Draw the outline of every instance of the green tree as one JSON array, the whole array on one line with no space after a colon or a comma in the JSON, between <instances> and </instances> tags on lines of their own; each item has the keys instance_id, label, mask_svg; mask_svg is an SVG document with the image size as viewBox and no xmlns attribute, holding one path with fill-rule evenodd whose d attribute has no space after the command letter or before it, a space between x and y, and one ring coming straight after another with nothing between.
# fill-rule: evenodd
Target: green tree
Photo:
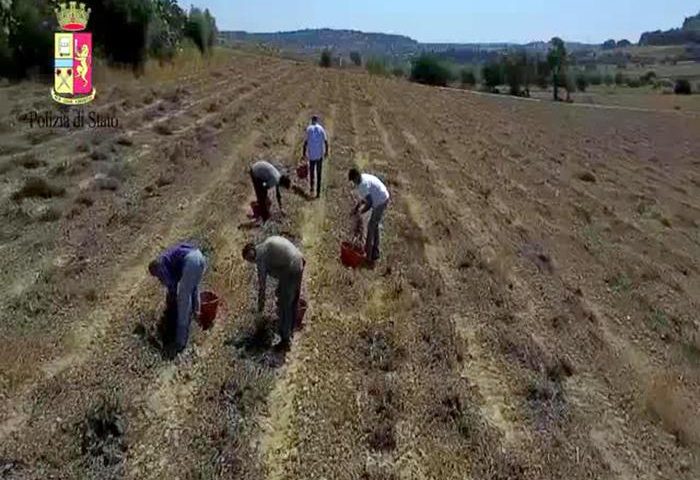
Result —
<instances>
[{"instance_id":1,"label":"green tree","mask_svg":"<svg viewBox=\"0 0 700 480\"><path fill-rule=\"evenodd\" d=\"M52 7L47 0L15 0L9 3L3 0L0 4L0 76L16 79L23 78L33 71L46 73L50 71L53 55L53 30L56 23Z\"/></svg>"},{"instance_id":2,"label":"green tree","mask_svg":"<svg viewBox=\"0 0 700 480\"><path fill-rule=\"evenodd\" d=\"M423 54L413 61L411 72L411 80L418 83L437 86L447 86L452 79L452 73L449 67L437 58L427 54Z\"/></svg>"},{"instance_id":3,"label":"green tree","mask_svg":"<svg viewBox=\"0 0 700 480\"><path fill-rule=\"evenodd\" d=\"M547 58L552 73L553 93L555 102L559 100L558 89L562 84L560 77L566 68L568 61L568 55L563 40L558 37L554 37L550 42L551 46Z\"/></svg>"},{"instance_id":4,"label":"green tree","mask_svg":"<svg viewBox=\"0 0 700 480\"><path fill-rule=\"evenodd\" d=\"M603 81L605 85L610 86L614 84L615 82L615 80L612 75L608 74L607 74L603 77Z\"/></svg>"},{"instance_id":5,"label":"green tree","mask_svg":"<svg viewBox=\"0 0 700 480\"><path fill-rule=\"evenodd\" d=\"M331 52L327 49L324 49L321 54L320 61L319 63L321 67L326 68L330 68L332 64L332 56Z\"/></svg>"},{"instance_id":6,"label":"green tree","mask_svg":"<svg viewBox=\"0 0 700 480\"><path fill-rule=\"evenodd\" d=\"M617 72L615 75L614 79L614 83L619 86L619 85L623 85L625 82L625 77L621 72Z\"/></svg>"},{"instance_id":7,"label":"green tree","mask_svg":"<svg viewBox=\"0 0 700 480\"><path fill-rule=\"evenodd\" d=\"M688 80L684 79L680 79L676 81L674 88L674 93L678 95L688 95L692 94L691 84Z\"/></svg>"},{"instance_id":8,"label":"green tree","mask_svg":"<svg viewBox=\"0 0 700 480\"><path fill-rule=\"evenodd\" d=\"M149 54L161 61L171 61L177 52L177 48L183 38L187 17L184 12L179 6L176 0L153 0L154 14L148 29L148 50Z\"/></svg>"},{"instance_id":9,"label":"green tree","mask_svg":"<svg viewBox=\"0 0 700 480\"><path fill-rule=\"evenodd\" d=\"M210 13L208 9L201 11L199 8L191 7L185 26L185 35L193 41L202 54L208 54L215 44L218 33L214 17Z\"/></svg>"},{"instance_id":10,"label":"green tree","mask_svg":"<svg viewBox=\"0 0 700 480\"><path fill-rule=\"evenodd\" d=\"M482 82L486 89L490 91L495 91L496 87L504 83L504 79L503 70L500 64L496 62L491 62L483 66L482 71Z\"/></svg>"},{"instance_id":11,"label":"green tree","mask_svg":"<svg viewBox=\"0 0 700 480\"><path fill-rule=\"evenodd\" d=\"M362 64L362 58L359 52L355 51L354 51L350 53L350 59L353 63L353 64L357 66L361 66Z\"/></svg>"},{"instance_id":12,"label":"green tree","mask_svg":"<svg viewBox=\"0 0 700 480\"><path fill-rule=\"evenodd\" d=\"M461 83L462 87L466 87L473 88L476 84L476 77L474 73L471 69L465 68L460 71Z\"/></svg>"},{"instance_id":13,"label":"green tree","mask_svg":"<svg viewBox=\"0 0 700 480\"><path fill-rule=\"evenodd\" d=\"M131 66L135 72L140 72L147 57L147 41L149 24L153 16L153 3L149 0L86 0L86 5L91 8L90 23L90 29L93 33L93 39L97 50L112 64Z\"/></svg>"}]
</instances>

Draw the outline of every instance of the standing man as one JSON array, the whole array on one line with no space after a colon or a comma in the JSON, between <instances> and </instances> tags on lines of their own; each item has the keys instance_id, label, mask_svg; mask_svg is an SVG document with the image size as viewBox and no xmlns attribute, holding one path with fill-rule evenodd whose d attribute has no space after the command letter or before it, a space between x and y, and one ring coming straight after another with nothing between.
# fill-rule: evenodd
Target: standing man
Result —
<instances>
[{"instance_id":1,"label":"standing man","mask_svg":"<svg viewBox=\"0 0 700 480\"><path fill-rule=\"evenodd\" d=\"M315 176L317 180L316 198L320 197L322 178L323 159L329 155L329 144L326 132L322 125L320 124L318 115L313 115L310 124L306 130L302 156L309 161L310 194L314 195L314 188Z\"/></svg>"},{"instance_id":2,"label":"standing man","mask_svg":"<svg viewBox=\"0 0 700 480\"><path fill-rule=\"evenodd\" d=\"M183 351L187 345L192 314L199 315L200 297L199 286L206 268L206 261L204 256L198 248L188 243L180 243L169 248L149 264L149 273L160 281L167 288L166 303L166 311L175 318L167 318L167 328L166 332L170 343L174 332L174 344L167 346L171 353L177 354Z\"/></svg>"},{"instance_id":3,"label":"standing man","mask_svg":"<svg viewBox=\"0 0 700 480\"><path fill-rule=\"evenodd\" d=\"M284 237L272 236L256 246L251 243L247 244L242 251L243 258L248 261L257 265L258 279L258 312L262 313L265 307L266 297L266 283L268 274L279 281L276 292L277 298L277 307L279 314L278 331L281 338L281 342L278 348L284 351L288 350L297 313L301 288L301 284L305 261L301 253L296 246Z\"/></svg>"},{"instance_id":4,"label":"standing man","mask_svg":"<svg viewBox=\"0 0 700 480\"><path fill-rule=\"evenodd\" d=\"M388 190L381 180L373 175L367 174L363 174L358 170L353 168L348 171L348 178L356 187L361 199L354 208L352 214L355 215L361 215L371 210L371 215L368 223L365 250L368 261L372 264L378 260L380 256L380 236L379 227L381 223L390 198Z\"/></svg>"},{"instance_id":5,"label":"standing man","mask_svg":"<svg viewBox=\"0 0 700 480\"><path fill-rule=\"evenodd\" d=\"M261 213L262 220L267 221L270 216L269 207L270 203L268 193L268 189L275 188L277 201L280 211L282 211L282 202L281 198L280 187L288 189L292 186L290 179L287 175L283 174L274 166L268 162L264 161L260 161L253 164L250 169L250 174L257 200Z\"/></svg>"}]
</instances>

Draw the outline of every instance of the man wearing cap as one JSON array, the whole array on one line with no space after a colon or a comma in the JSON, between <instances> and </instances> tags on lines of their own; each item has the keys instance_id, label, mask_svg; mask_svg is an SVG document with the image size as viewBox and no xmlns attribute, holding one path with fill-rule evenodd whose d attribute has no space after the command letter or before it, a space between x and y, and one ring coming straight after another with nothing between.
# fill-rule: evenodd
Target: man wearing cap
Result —
<instances>
[{"instance_id":1,"label":"man wearing cap","mask_svg":"<svg viewBox=\"0 0 700 480\"><path fill-rule=\"evenodd\" d=\"M266 297L266 283L268 275L278 280L277 291L277 304L279 315L278 331L281 338L281 342L277 349L288 350L297 313L301 289L301 284L305 261L302 254L293 243L281 236L271 236L257 246L249 242L242 251L243 258L249 262L256 264L258 276L258 312L262 313L265 307Z\"/></svg>"},{"instance_id":2,"label":"man wearing cap","mask_svg":"<svg viewBox=\"0 0 700 480\"><path fill-rule=\"evenodd\" d=\"M313 115L310 124L306 130L302 156L308 160L309 164L310 194L314 196L314 184L316 180L316 198L320 197L322 178L322 174L323 160L328 156L329 150L329 144L326 132L320 122L319 115Z\"/></svg>"},{"instance_id":3,"label":"man wearing cap","mask_svg":"<svg viewBox=\"0 0 700 480\"><path fill-rule=\"evenodd\" d=\"M275 187L278 206L282 211L282 203L280 187L288 189L291 187L291 182L288 176L282 173L274 166L270 163L265 161L260 161L253 164L250 169L250 174L256 196L256 199L260 209L262 220L266 221L270 218L268 190Z\"/></svg>"},{"instance_id":4,"label":"man wearing cap","mask_svg":"<svg viewBox=\"0 0 700 480\"><path fill-rule=\"evenodd\" d=\"M199 286L206 268L206 260L200 249L189 243L180 243L170 247L149 264L148 270L151 275L159 280L167 288L166 301L166 332L168 343L174 340L173 344L167 346L173 355L182 352L186 347L188 340L192 315L199 315L200 297Z\"/></svg>"},{"instance_id":5,"label":"man wearing cap","mask_svg":"<svg viewBox=\"0 0 700 480\"><path fill-rule=\"evenodd\" d=\"M380 234L379 227L381 223L390 198L388 190L381 180L373 175L362 173L354 167L348 171L348 178L356 187L360 197L360 201L356 205L352 213L354 215L362 215L371 210L371 213L367 228L367 233L365 247L365 251L368 261L372 264L378 260L380 256Z\"/></svg>"}]
</instances>

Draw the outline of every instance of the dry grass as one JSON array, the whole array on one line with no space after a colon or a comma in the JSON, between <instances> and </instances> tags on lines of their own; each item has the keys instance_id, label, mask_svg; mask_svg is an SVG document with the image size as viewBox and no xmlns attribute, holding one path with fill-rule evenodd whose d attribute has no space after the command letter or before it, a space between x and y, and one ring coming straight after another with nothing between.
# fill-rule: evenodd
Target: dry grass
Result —
<instances>
[{"instance_id":1,"label":"dry grass","mask_svg":"<svg viewBox=\"0 0 700 480\"><path fill-rule=\"evenodd\" d=\"M647 388L646 395L646 406L649 413L660 422L664 429L676 437L680 443L686 446L694 445L700 447L700 410L698 404L694 402L689 394L680 382L675 378L668 376L660 376L653 379Z\"/></svg>"}]
</instances>

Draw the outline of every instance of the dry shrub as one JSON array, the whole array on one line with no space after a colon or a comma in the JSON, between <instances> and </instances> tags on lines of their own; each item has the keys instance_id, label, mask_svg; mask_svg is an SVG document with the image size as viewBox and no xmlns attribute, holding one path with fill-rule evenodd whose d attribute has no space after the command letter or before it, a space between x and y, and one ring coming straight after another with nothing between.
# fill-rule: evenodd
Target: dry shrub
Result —
<instances>
[{"instance_id":1,"label":"dry shrub","mask_svg":"<svg viewBox=\"0 0 700 480\"><path fill-rule=\"evenodd\" d=\"M26 198L49 198L63 196L65 193L65 188L56 185L48 182L46 179L39 177L30 177L25 182L24 186L18 191L13 194L13 198L16 202Z\"/></svg>"},{"instance_id":2,"label":"dry shrub","mask_svg":"<svg viewBox=\"0 0 700 480\"><path fill-rule=\"evenodd\" d=\"M18 158L14 160L15 164L29 170L35 169L46 165L45 161L37 158L34 154L29 153Z\"/></svg>"},{"instance_id":3,"label":"dry shrub","mask_svg":"<svg viewBox=\"0 0 700 480\"><path fill-rule=\"evenodd\" d=\"M693 402L689 394L677 379L669 376L662 375L653 379L647 388L646 397L646 406L649 413L660 422L665 430L675 436L682 445L689 446L693 444L700 445L700 409L697 402Z\"/></svg>"},{"instance_id":4,"label":"dry shrub","mask_svg":"<svg viewBox=\"0 0 700 480\"><path fill-rule=\"evenodd\" d=\"M160 123L155 126L154 129L155 132L160 135L167 136L171 135L175 132L174 131L171 125L170 125L166 122L162 123Z\"/></svg>"},{"instance_id":5,"label":"dry shrub","mask_svg":"<svg viewBox=\"0 0 700 480\"><path fill-rule=\"evenodd\" d=\"M590 172L582 172L577 175L577 178L582 181L590 183L595 183L596 181L596 177Z\"/></svg>"}]
</instances>

